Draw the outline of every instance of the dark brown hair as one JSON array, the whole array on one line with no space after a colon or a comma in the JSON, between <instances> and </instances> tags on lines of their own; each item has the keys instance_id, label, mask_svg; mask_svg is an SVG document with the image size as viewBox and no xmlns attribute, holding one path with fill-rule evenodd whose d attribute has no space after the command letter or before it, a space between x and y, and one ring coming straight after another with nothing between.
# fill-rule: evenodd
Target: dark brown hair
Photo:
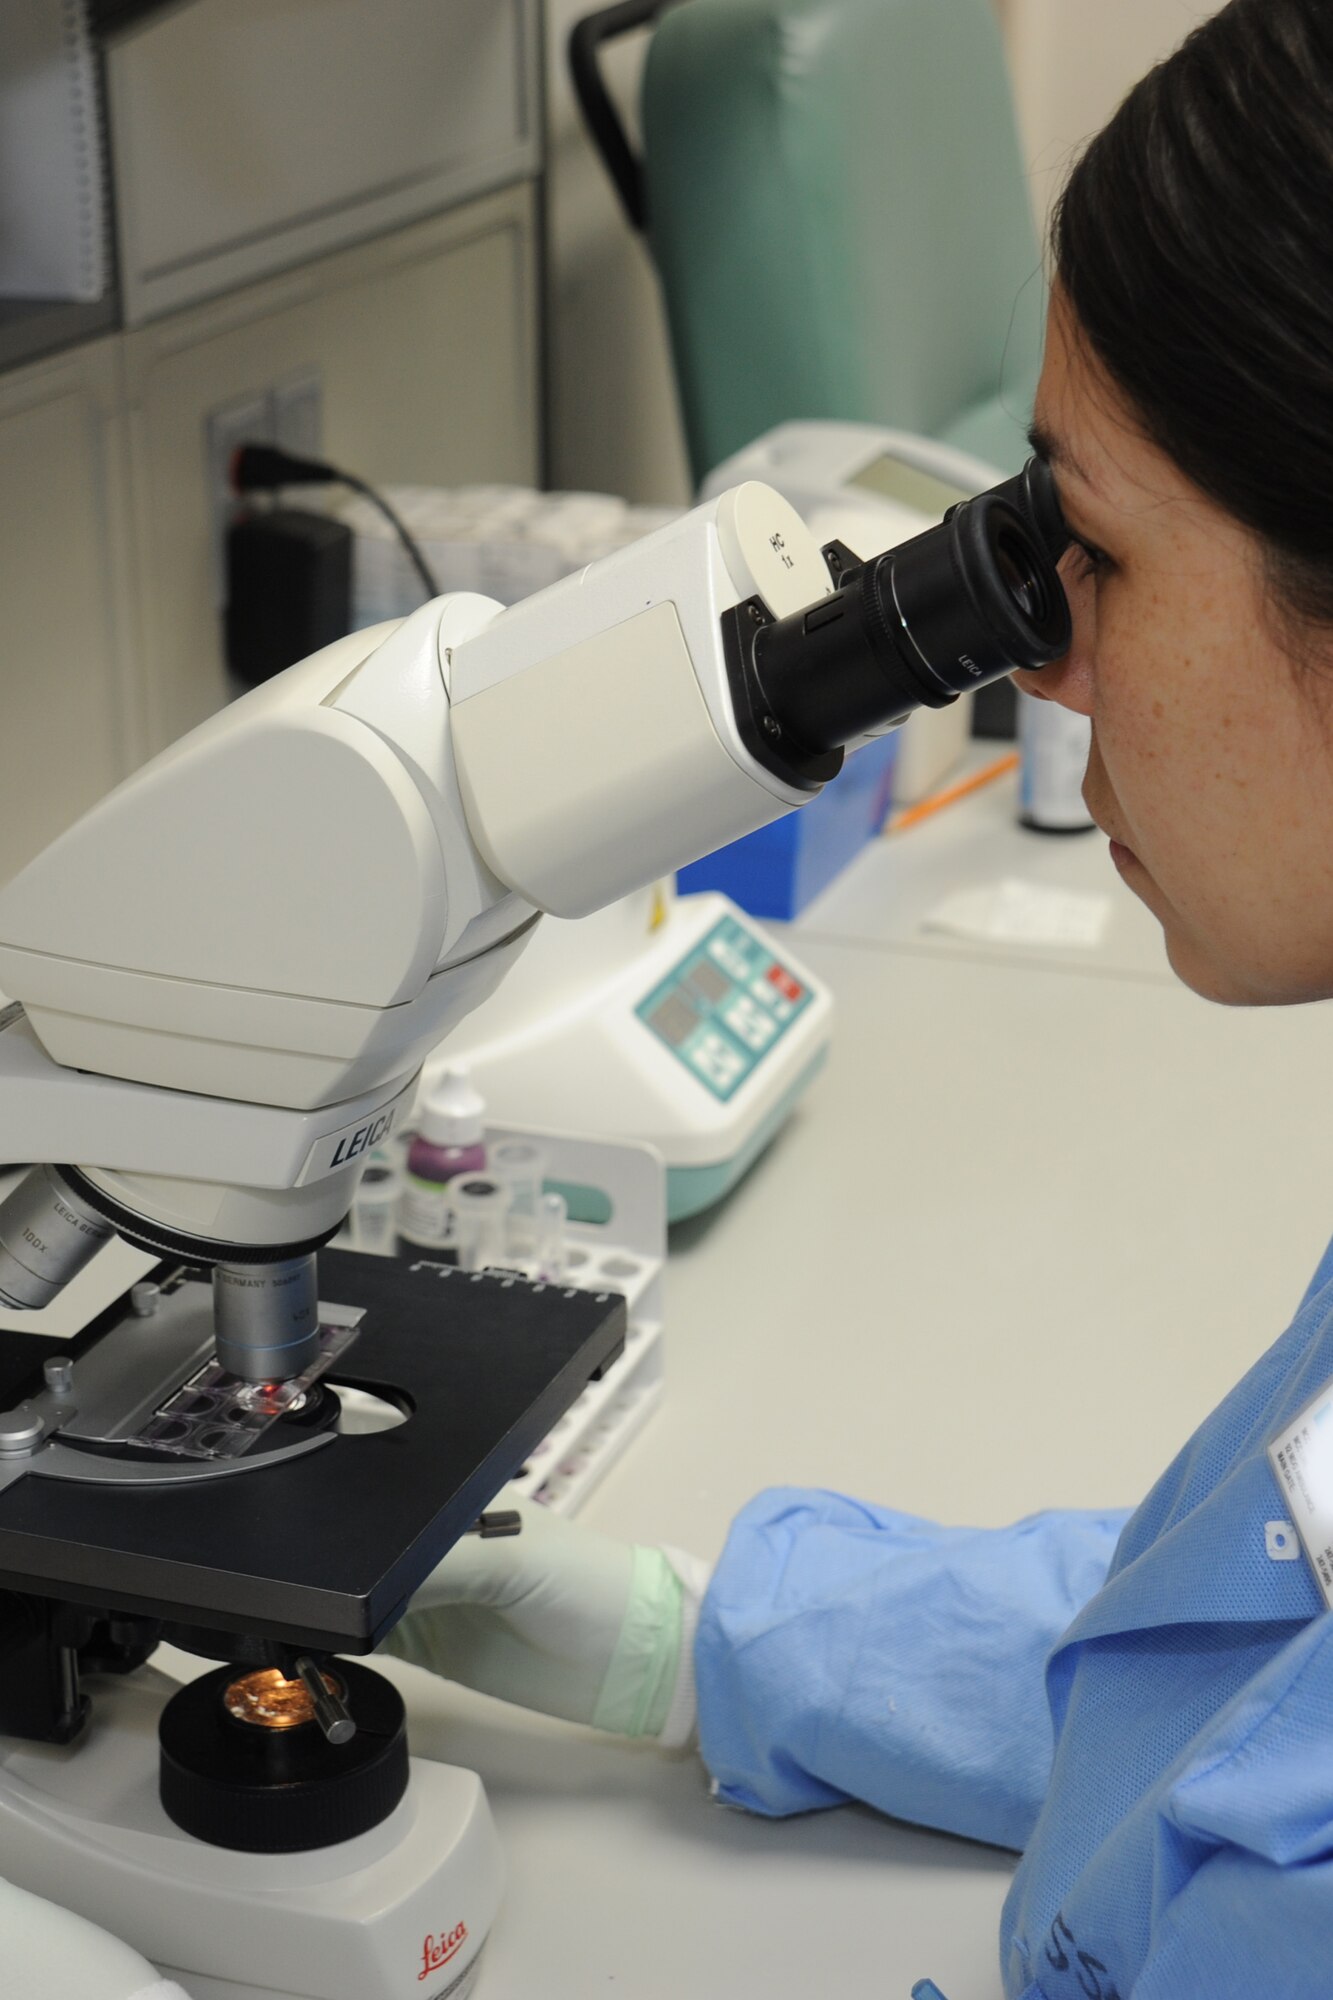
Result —
<instances>
[{"instance_id":1,"label":"dark brown hair","mask_svg":"<svg viewBox=\"0 0 1333 2000\"><path fill-rule=\"evenodd\" d=\"M1299 618L1333 622L1333 0L1232 0L1137 85L1076 165L1055 213L1053 246L1058 276L1092 350L1135 408L1149 436L1201 490L1261 537L1278 603Z\"/></svg>"}]
</instances>

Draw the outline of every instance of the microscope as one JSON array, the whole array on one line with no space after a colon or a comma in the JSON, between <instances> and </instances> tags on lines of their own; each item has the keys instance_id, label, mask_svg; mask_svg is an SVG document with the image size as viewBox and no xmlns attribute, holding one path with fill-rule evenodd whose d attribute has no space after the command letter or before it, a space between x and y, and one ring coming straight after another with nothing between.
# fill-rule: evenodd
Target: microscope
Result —
<instances>
[{"instance_id":1,"label":"microscope","mask_svg":"<svg viewBox=\"0 0 1333 2000\"><path fill-rule=\"evenodd\" d=\"M470 1273L330 1250L370 1151L404 1124L423 1057L496 988L545 913L582 916L806 801L838 772L846 747L1017 667L1041 666L1068 648L1069 615L1055 566L1066 537L1047 472L1037 462L913 541L863 563L839 543L820 550L788 502L752 482L511 609L462 593L333 644L217 714L130 778L0 891L0 1154L33 1165L0 1208L0 1304L32 1312L49 1304L114 1235L156 1259L150 1273L70 1339L0 1332L0 1874L118 1933L200 2000L463 2000L502 1895L502 1856L477 1776L409 1757L402 1698L364 1663L417 1588L625 1339L624 1300L498 1270ZM405 1421L366 1435L344 1425L339 1390L367 1390ZM162 1639L219 1665L181 1687L148 1664Z\"/></svg>"}]
</instances>

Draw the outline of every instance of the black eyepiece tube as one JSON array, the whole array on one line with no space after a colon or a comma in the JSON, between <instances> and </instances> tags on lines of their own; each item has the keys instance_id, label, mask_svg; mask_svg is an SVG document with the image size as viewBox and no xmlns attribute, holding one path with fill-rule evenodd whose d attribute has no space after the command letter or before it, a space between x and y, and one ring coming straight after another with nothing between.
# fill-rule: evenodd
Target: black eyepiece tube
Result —
<instances>
[{"instance_id":1,"label":"black eyepiece tube","mask_svg":"<svg viewBox=\"0 0 1333 2000\"><path fill-rule=\"evenodd\" d=\"M1063 515L1050 466L1043 460L1034 456L1029 459L1021 472L992 489L995 496L1007 501L1021 513L1040 539L1053 564L1058 563L1069 544L1070 534Z\"/></svg>"},{"instance_id":2,"label":"black eyepiece tube","mask_svg":"<svg viewBox=\"0 0 1333 2000\"><path fill-rule=\"evenodd\" d=\"M843 560L837 589L823 600L775 621L761 621L749 636L748 702L770 743L792 763L824 757L864 734L892 726L921 706L937 708L1018 668L1039 668L1064 655L1071 641L1070 610L1054 564L1068 539L1047 468L1035 460L1017 477L960 505L938 526L864 563L834 547Z\"/></svg>"}]
</instances>

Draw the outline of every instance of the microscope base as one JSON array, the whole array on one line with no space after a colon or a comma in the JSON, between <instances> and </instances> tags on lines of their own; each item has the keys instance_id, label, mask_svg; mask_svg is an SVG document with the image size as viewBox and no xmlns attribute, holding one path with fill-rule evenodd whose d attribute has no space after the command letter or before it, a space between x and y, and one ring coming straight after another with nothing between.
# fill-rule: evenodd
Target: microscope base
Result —
<instances>
[{"instance_id":1,"label":"microscope base","mask_svg":"<svg viewBox=\"0 0 1333 2000\"><path fill-rule=\"evenodd\" d=\"M194 2000L444 2000L461 2000L473 1991L481 1951L499 1906L503 1884L503 1858L479 1778L459 1768L414 1760L408 1793L382 1825L339 1845L296 1854L258 1855L206 1845L173 1825L160 1805L157 1788L159 1714L179 1684L148 1667L121 1681L99 1681L90 1728L79 1744L66 1748L0 1738L0 1876L104 1926L177 1981Z\"/></svg>"}]
</instances>

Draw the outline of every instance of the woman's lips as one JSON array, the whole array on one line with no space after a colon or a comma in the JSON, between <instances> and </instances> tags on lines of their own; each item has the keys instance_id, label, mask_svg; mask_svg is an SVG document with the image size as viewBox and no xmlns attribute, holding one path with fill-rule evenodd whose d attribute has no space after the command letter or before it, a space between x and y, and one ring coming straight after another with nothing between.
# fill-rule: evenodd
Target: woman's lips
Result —
<instances>
[{"instance_id":1,"label":"woman's lips","mask_svg":"<svg viewBox=\"0 0 1333 2000\"><path fill-rule=\"evenodd\" d=\"M1136 863L1138 857L1127 846L1114 838L1109 839L1109 853L1113 863L1118 869L1122 869L1131 864Z\"/></svg>"}]
</instances>

